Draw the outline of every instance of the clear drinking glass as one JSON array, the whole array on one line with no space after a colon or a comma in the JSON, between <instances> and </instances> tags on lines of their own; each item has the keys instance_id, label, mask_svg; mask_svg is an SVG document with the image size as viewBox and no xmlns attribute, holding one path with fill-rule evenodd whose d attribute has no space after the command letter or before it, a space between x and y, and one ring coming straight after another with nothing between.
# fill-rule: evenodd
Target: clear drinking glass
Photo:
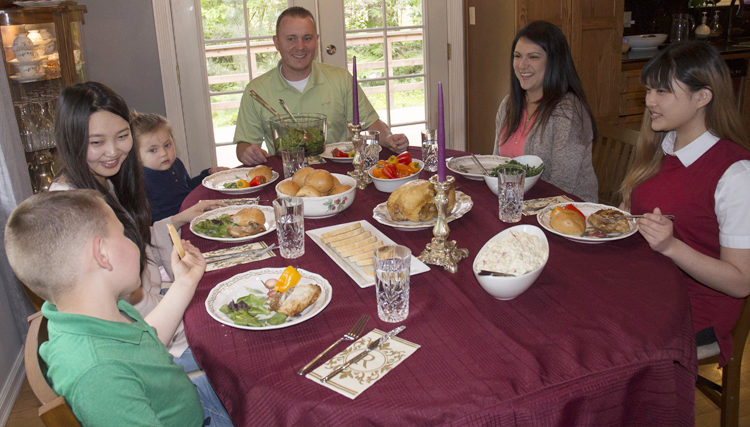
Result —
<instances>
[{"instance_id":1,"label":"clear drinking glass","mask_svg":"<svg viewBox=\"0 0 750 427\"><path fill-rule=\"evenodd\" d=\"M362 147L360 155L363 157L363 170L367 171L375 165L379 158L380 147L379 142L379 131L361 131L360 134L362 141Z\"/></svg>"},{"instance_id":2,"label":"clear drinking glass","mask_svg":"<svg viewBox=\"0 0 750 427\"><path fill-rule=\"evenodd\" d=\"M280 151L282 159L285 179L292 177L296 171L304 167L305 165L305 148L302 146L297 147L285 148Z\"/></svg>"},{"instance_id":3,"label":"clear drinking glass","mask_svg":"<svg viewBox=\"0 0 750 427\"><path fill-rule=\"evenodd\" d=\"M373 253L373 263L376 282L375 287L376 291L378 314L381 320L392 323L402 322L408 317L409 309L409 295L411 252L407 247L398 245L390 245L377 248Z\"/></svg>"},{"instance_id":4,"label":"clear drinking glass","mask_svg":"<svg viewBox=\"0 0 750 427\"><path fill-rule=\"evenodd\" d=\"M498 187L499 219L504 222L509 223L515 223L520 221L522 217L522 209L524 192L525 176L525 171L523 167L509 165L498 169Z\"/></svg>"},{"instance_id":5,"label":"clear drinking glass","mask_svg":"<svg viewBox=\"0 0 750 427\"><path fill-rule=\"evenodd\" d=\"M422 147L422 159L424 163L424 169L431 172L437 172L437 130L431 129L426 129L421 131Z\"/></svg>"},{"instance_id":6,"label":"clear drinking glass","mask_svg":"<svg viewBox=\"0 0 750 427\"><path fill-rule=\"evenodd\" d=\"M304 238L304 203L302 198L296 197L283 197L273 201L276 222L278 242L280 250L280 255L284 258L290 259L297 258L303 255L305 251Z\"/></svg>"}]
</instances>

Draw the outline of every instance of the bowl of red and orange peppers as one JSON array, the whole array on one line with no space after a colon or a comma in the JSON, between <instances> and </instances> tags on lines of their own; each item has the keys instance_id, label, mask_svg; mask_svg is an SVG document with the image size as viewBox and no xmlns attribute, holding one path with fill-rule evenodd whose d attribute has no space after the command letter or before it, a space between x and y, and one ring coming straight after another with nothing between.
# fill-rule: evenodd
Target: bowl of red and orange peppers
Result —
<instances>
[{"instance_id":1,"label":"bowl of red and orange peppers","mask_svg":"<svg viewBox=\"0 0 750 427\"><path fill-rule=\"evenodd\" d=\"M422 161L413 159L407 151L398 155L392 155L386 160L381 160L367 172L372 178L376 188L380 191L390 193L405 183L416 179L423 168L424 165Z\"/></svg>"}]
</instances>

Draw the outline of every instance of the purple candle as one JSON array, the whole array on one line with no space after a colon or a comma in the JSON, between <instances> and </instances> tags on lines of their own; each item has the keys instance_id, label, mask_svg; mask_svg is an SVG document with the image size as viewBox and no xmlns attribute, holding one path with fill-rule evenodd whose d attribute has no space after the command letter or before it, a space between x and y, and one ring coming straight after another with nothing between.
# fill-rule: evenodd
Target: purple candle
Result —
<instances>
[{"instance_id":1,"label":"purple candle","mask_svg":"<svg viewBox=\"0 0 750 427\"><path fill-rule=\"evenodd\" d=\"M356 55L353 58L353 73L352 71L353 77L353 119L352 121L354 125L359 124L358 98L357 70L356 65Z\"/></svg>"},{"instance_id":2,"label":"purple candle","mask_svg":"<svg viewBox=\"0 0 750 427\"><path fill-rule=\"evenodd\" d=\"M439 82L438 89L438 163L438 180L443 183L446 179L445 150L445 140L444 117L443 95L442 82Z\"/></svg>"}]
</instances>

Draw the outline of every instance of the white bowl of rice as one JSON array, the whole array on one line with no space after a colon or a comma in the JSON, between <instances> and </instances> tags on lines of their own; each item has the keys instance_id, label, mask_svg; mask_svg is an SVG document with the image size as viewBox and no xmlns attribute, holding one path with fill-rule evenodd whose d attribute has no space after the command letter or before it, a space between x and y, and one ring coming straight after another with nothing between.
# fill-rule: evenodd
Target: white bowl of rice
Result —
<instances>
[{"instance_id":1,"label":"white bowl of rice","mask_svg":"<svg viewBox=\"0 0 750 427\"><path fill-rule=\"evenodd\" d=\"M525 292L534 283L541 273L549 258L549 244L543 231L539 227L524 224L511 227L499 233L493 237L484 245L475 258L473 265L474 275L484 290L495 298L502 300L510 300ZM479 275L480 270L508 274L511 276Z\"/></svg>"}]
</instances>

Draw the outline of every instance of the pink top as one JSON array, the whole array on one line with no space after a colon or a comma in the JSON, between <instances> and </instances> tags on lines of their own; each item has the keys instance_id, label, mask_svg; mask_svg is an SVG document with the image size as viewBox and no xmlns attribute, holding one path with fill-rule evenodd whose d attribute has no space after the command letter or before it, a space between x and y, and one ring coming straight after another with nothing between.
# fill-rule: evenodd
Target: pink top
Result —
<instances>
[{"instance_id":1,"label":"pink top","mask_svg":"<svg viewBox=\"0 0 750 427\"><path fill-rule=\"evenodd\" d=\"M508 139L505 143L499 146L498 155L513 158L523 155L526 140L535 120L535 115L532 116L527 123L527 113L526 108L522 110L521 124L518 128ZM504 138L507 127L507 125L502 132L501 138Z\"/></svg>"}]
</instances>

